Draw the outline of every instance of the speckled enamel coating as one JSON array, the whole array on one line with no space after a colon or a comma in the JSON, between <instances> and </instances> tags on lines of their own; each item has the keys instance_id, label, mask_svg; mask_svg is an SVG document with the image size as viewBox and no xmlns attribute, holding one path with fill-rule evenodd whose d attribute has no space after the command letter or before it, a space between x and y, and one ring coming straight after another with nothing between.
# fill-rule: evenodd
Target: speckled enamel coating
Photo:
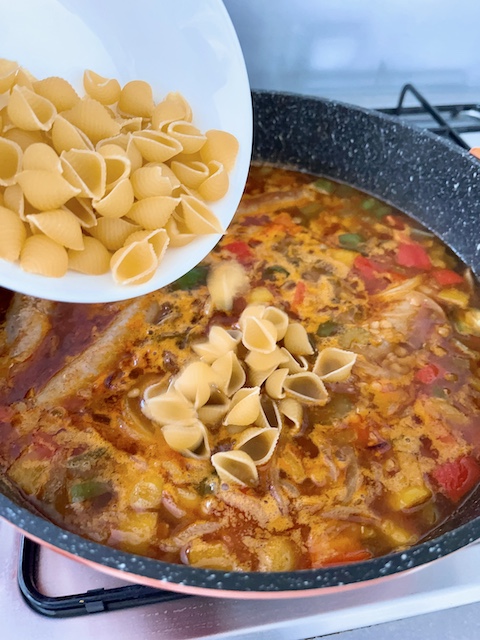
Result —
<instances>
[{"instance_id":1,"label":"speckled enamel coating","mask_svg":"<svg viewBox=\"0 0 480 640\"><path fill-rule=\"evenodd\" d=\"M420 132L404 125L392 118L359 108L315 98L256 91L253 95L255 128L253 160L263 160L340 180L383 199L414 217L442 238L478 275L480 271L480 163L466 152L426 132ZM272 573L241 573L212 571L161 562L112 549L67 532L37 515L25 502L0 480L0 515L31 536L85 562L98 564L104 570L122 574L126 579L185 593L242 598L302 597L359 585L365 581L381 579L435 560L476 540L480 535L480 494L477 490L436 533L434 538L405 551L349 565L308 571Z\"/></svg>"}]
</instances>

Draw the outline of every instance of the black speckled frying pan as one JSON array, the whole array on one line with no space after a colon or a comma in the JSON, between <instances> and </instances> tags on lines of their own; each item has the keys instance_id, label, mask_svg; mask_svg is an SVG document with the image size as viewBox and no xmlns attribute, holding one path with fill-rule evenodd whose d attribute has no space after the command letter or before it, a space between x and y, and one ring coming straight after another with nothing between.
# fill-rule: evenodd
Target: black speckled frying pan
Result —
<instances>
[{"instance_id":1,"label":"black speckled frying pan","mask_svg":"<svg viewBox=\"0 0 480 640\"><path fill-rule=\"evenodd\" d=\"M443 239L464 262L471 266L476 275L480 275L480 162L464 151L427 132L421 132L401 124L395 119L373 112L330 101L293 95L260 92L253 95L255 128L254 159L267 161L340 180L372 194L409 214ZM476 491L431 538L406 551L348 565L324 569L275 573L243 573L211 571L166 563L114 550L64 531L35 513L15 491L0 480L0 515L35 539L87 563L94 563L98 568L137 582L181 592L242 598L271 598L316 595L334 589L342 589L366 581L382 579L437 559L480 538L480 490Z\"/></svg>"}]
</instances>

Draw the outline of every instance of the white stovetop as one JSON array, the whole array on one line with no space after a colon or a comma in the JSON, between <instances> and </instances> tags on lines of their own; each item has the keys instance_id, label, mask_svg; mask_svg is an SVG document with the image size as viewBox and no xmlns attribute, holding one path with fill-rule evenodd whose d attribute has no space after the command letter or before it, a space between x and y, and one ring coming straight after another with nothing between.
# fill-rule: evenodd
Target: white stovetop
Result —
<instances>
[{"instance_id":1,"label":"white stovetop","mask_svg":"<svg viewBox=\"0 0 480 640\"><path fill-rule=\"evenodd\" d=\"M298 640L337 633L451 608L480 601L480 545L473 545L429 565L377 583L358 587L339 593L301 599L255 602L196 597L120 611L102 613L67 619L50 619L33 612L23 600L16 582L20 535L8 524L0 519L0 608L2 640L84 640L89 637L98 640L188 640L193 639L224 640L232 638L247 640ZM44 595L55 596L77 593L87 589L121 586L121 582L94 571L50 551L42 550L38 584ZM373 639L385 637L381 633L368 636ZM406 637L417 637L414 631Z\"/></svg>"}]
</instances>

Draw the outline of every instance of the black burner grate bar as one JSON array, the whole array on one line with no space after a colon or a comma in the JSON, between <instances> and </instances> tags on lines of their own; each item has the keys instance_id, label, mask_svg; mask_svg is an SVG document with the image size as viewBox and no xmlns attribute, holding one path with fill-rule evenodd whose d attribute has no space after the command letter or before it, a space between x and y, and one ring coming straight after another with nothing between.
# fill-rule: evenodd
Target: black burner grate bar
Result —
<instances>
[{"instance_id":1,"label":"black burner grate bar","mask_svg":"<svg viewBox=\"0 0 480 640\"><path fill-rule=\"evenodd\" d=\"M40 546L27 538L23 538L22 543L18 575L18 582L21 593L25 601L33 610L42 615L53 618L65 618L107 611L111 611L180 599L191 596L140 585L129 585L116 588L89 590L82 594L76 594L55 597L47 596L40 592L37 586Z\"/></svg>"},{"instance_id":2,"label":"black burner grate bar","mask_svg":"<svg viewBox=\"0 0 480 640\"><path fill-rule=\"evenodd\" d=\"M382 113L399 116L409 116L428 115L439 125L438 127L425 125L423 126L433 132L448 138L463 148L469 150L469 146L462 138L459 134L463 133L480 131L480 106L478 103L447 105L436 106L432 105L414 85L408 83L402 88L397 106L395 108L379 109ZM420 104L420 106L412 107L405 107L403 103L408 94L412 94ZM461 116L466 116L470 118L470 123L448 122L443 114L449 114L451 121L457 119ZM478 118L478 123L472 122L473 121Z\"/></svg>"}]
</instances>

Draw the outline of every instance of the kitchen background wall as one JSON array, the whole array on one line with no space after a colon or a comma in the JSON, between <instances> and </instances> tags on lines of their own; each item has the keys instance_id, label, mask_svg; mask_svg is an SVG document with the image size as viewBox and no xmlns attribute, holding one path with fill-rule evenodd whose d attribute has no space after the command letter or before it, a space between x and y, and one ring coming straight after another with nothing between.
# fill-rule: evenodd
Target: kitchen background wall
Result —
<instances>
[{"instance_id":1,"label":"kitchen background wall","mask_svg":"<svg viewBox=\"0 0 480 640\"><path fill-rule=\"evenodd\" d=\"M434 103L467 102L480 101L480 1L474 0L302 0L223 0L235 26L245 57L252 88L289 91L337 99L369 107L388 107L395 106L401 86L410 81Z\"/></svg>"}]
</instances>

